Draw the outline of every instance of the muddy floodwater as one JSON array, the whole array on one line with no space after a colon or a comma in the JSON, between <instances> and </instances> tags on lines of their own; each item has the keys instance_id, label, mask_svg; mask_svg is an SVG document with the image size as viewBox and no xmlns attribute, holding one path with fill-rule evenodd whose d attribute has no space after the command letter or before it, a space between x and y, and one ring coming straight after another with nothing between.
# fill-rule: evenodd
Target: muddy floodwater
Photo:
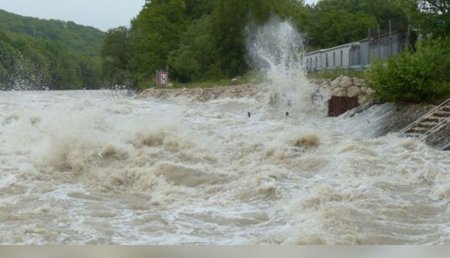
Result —
<instances>
[{"instance_id":1,"label":"muddy floodwater","mask_svg":"<svg viewBox=\"0 0 450 258\"><path fill-rule=\"evenodd\" d=\"M323 105L295 108L286 116L287 107L270 106L264 97L226 97L200 103L186 98L140 99L122 92L104 91L81 91L77 92L0 92L0 244L398 244L450 244L450 155L415 141L390 135L374 139L383 117L392 108L389 104L379 105L352 117L327 118Z\"/></svg>"}]
</instances>

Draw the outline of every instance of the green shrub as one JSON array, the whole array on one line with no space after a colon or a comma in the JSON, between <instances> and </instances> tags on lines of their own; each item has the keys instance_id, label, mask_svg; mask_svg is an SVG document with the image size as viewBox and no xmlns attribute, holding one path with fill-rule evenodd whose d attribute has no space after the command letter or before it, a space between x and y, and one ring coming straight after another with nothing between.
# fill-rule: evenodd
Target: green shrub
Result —
<instances>
[{"instance_id":1,"label":"green shrub","mask_svg":"<svg viewBox=\"0 0 450 258\"><path fill-rule=\"evenodd\" d=\"M401 101L412 102L433 101L443 99L450 96L450 39L436 39L432 40L427 40L419 43L416 53L408 50L404 51L398 56L389 60L386 64L379 62L374 63L368 73L373 87L381 98L388 101Z\"/></svg>"}]
</instances>

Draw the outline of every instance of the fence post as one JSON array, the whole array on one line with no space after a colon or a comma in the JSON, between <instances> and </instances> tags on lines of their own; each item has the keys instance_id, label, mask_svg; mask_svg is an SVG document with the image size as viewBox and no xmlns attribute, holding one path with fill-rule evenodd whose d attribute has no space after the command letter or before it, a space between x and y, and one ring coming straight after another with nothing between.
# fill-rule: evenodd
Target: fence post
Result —
<instances>
[{"instance_id":1,"label":"fence post","mask_svg":"<svg viewBox=\"0 0 450 258\"><path fill-rule=\"evenodd\" d=\"M389 57L393 56L393 44L392 29L392 22L393 21L389 20L389 32L390 46L390 50Z\"/></svg>"},{"instance_id":2,"label":"fence post","mask_svg":"<svg viewBox=\"0 0 450 258\"><path fill-rule=\"evenodd\" d=\"M378 39L377 40L378 56L378 59L381 60L381 47L380 42L381 38L380 31L380 26L378 23L378 28L377 35Z\"/></svg>"},{"instance_id":3,"label":"fence post","mask_svg":"<svg viewBox=\"0 0 450 258\"><path fill-rule=\"evenodd\" d=\"M410 35L411 31L409 30L411 30L410 23L410 17L408 14L408 24L407 28L406 43L406 49L410 49Z\"/></svg>"}]
</instances>

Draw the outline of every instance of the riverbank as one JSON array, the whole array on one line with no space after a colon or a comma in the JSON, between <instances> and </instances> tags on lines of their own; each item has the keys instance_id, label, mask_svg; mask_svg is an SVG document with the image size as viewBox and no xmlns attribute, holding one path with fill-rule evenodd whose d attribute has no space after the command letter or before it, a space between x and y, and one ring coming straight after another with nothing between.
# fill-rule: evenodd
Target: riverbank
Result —
<instances>
[{"instance_id":1,"label":"riverbank","mask_svg":"<svg viewBox=\"0 0 450 258\"><path fill-rule=\"evenodd\" d=\"M201 102L205 102L220 98L231 98L254 97L262 93L264 88L262 84L244 84L240 85L220 86L204 88L202 87L180 88L152 88L145 90L139 94L139 98L146 98L150 97L162 99L165 99L177 97L185 97L195 101Z\"/></svg>"},{"instance_id":2,"label":"riverbank","mask_svg":"<svg viewBox=\"0 0 450 258\"><path fill-rule=\"evenodd\" d=\"M199 87L185 88L153 88L145 90L139 94L139 98L146 98L151 97L161 99L166 99L178 97L185 97L196 102L206 102L221 98L241 98L245 97L256 98L261 98L267 89L267 85L261 84L249 84L210 87L206 88ZM352 78L344 76L331 80L323 79L311 80L312 85L316 85L319 92L329 91L330 96L354 96L358 97L360 106L342 115L343 116L353 116L357 114L364 115L364 112L375 105L384 104L379 101L377 101L373 90L369 87L365 81L359 78ZM431 104L390 103L390 108L384 113L376 126L379 128L378 132L376 136L379 137L392 133L397 133L436 106ZM450 142L450 128L445 127L427 140L427 144L440 149Z\"/></svg>"},{"instance_id":3,"label":"riverbank","mask_svg":"<svg viewBox=\"0 0 450 258\"><path fill-rule=\"evenodd\" d=\"M392 104L374 106L350 117L327 118L314 112L293 113L287 119L280 110L265 104L267 99L243 98L237 99L225 98L201 103L182 99L136 99L121 91L88 91L0 92L0 172L2 198L0 202L0 244L187 244L378 244L444 244L450 242L445 230L450 222L450 211L447 207L450 196L449 155L412 140L391 136L375 138L377 121L383 121L387 111L396 114ZM255 110L250 119L243 111Z\"/></svg>"}]
</instances>

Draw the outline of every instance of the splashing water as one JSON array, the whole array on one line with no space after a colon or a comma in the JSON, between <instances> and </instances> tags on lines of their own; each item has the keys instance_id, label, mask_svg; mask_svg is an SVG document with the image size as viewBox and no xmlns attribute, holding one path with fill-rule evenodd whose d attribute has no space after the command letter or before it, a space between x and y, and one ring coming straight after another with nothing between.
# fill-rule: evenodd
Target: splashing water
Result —
<instances>
[{"instance_id":1,"label":"splashing water","mask_svg":"<svg viewBox=\"0 0 450 258\"><path fill-rule=\"evenodd\" d=\"M123 93L106 91L80 92L50 92L0 92L0 220L0 243L43 244L47 243L122 244L200 244L279 243L300 244L335 243L342 244L449 243L450 159L448 153L434 150L421 143L389 136L376 139L367 138L376 131L366 120L376 123L382 113L396 112L389 106L379 106L352 118L329 119L315 116L285 119L280 112L253 98L225 98L203 103L192 102L181 99L160 100L156 99L137 100ZM250 118L245 111L251 108L259 111Z\"/></svg>"},{"instance_id":2,"label":"splashing water","mask_svg":"<svg viewBox=\"0 0 450 258\"><path fill-rule=\"evenodd\" d=\"M304 58L304 52L303 39L292 24L286 21L282 21L277 18L273 18L268 22L260 27L255 28L252 26L247 27L247 47L250 59L253 67L261 72L270 82L271 86L269 98L269 104L285 108L292 108L298 111L307 112L312 110L312 102L311 97L314 92L313 88L306 77Z\"/></svg>"},{"instance_id":3,"label":"splashing water","mask_svg":"<svg viewBox=\"0 0 450 258\"><path fill-rule=\"evenodd\" d=\"M182 98L156 99L135 99L121 91L35 92L0 92L0 243L7 244L359 244L450 244L450 155L410 139L402 139L392 135L372 139L385 117L396 110L391 104L379 105L352 117L326 118L308 110L310 87L303 74L299 41L290 24L282 22L269 24L257 29L249 46L255 59L271 80L272 93L278 93L276 106L267 106L267 99L256 97L224 97L201 103ZM302 116L284 117L288 99L302 111ZM247 110L253 110L252 117L247 116Z\"/></svg>"}]
</instances>

